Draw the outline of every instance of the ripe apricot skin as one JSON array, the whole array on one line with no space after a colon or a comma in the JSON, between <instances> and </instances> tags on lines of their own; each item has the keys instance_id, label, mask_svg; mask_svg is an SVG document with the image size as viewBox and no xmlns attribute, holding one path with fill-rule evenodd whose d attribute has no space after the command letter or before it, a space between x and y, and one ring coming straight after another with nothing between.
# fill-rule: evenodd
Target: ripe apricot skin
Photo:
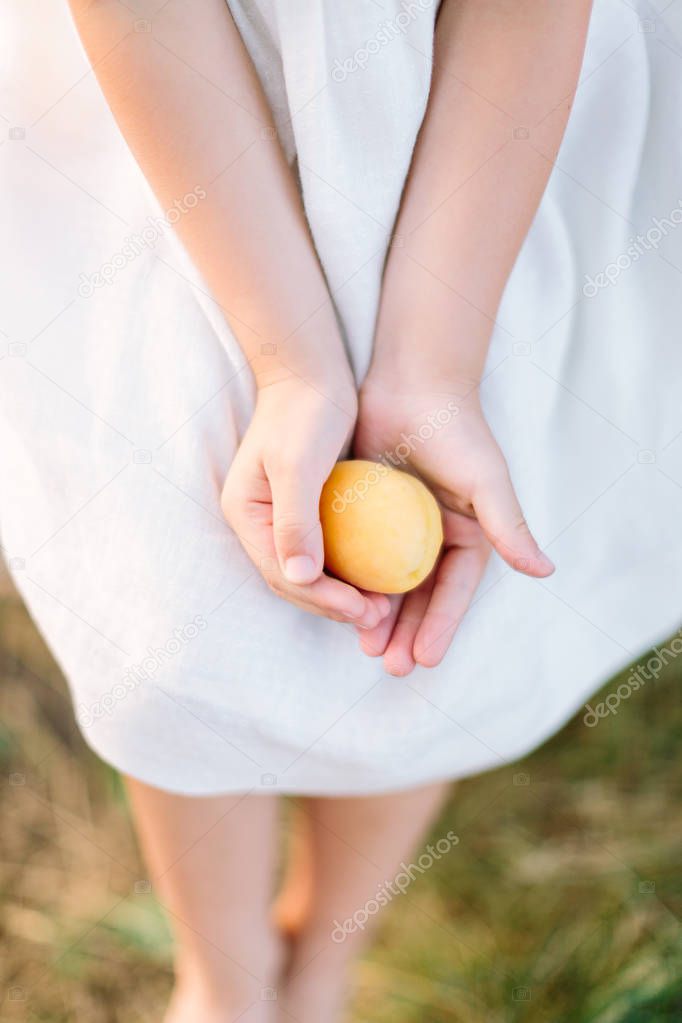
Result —
<instances>
[{"instance_id":1,"label":"ripe apricot skin","mask_svg":"<svg viewBox=\"0 0 682 1023\"><path fill-rule=\"evenodd\" d=\"M443 542L442 516L436 500L424 484L409 474L380 463L364 460L349 460L337 463L324 486L320 501L320 517L324 539L325 567L334 575L362 589L388 594L406 592L418 586L431 572Z\"/></svg>"}]
</instances>

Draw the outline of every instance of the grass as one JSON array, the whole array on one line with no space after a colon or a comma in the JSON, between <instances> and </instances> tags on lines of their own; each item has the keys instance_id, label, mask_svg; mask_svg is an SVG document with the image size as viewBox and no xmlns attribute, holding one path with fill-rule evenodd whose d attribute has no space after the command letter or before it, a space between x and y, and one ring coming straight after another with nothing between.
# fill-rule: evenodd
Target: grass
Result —
<instances>
[{"instance_id":1,"label":"grass","mask_svg":"<svg viewBox=\"0 0 682 1023\"><path fill-rule=\"evenodd\" d=\"M577 718L523 762L460 783L433 833L434 841L453 828L460 843L392 902L373 950L357 968L353 1023L663 1023L682 1019L682 884L680 880L682 765L679 754L682 658L590 730ZM58 1023L151 1023L160 1019L171 982L169 932L152 895L148 893L119 778L86 749L75 727L63 679L19 602L10 596L0 603L0 726L2 861L0 867L1 1019Z\"/></svg>"}]
</instances>

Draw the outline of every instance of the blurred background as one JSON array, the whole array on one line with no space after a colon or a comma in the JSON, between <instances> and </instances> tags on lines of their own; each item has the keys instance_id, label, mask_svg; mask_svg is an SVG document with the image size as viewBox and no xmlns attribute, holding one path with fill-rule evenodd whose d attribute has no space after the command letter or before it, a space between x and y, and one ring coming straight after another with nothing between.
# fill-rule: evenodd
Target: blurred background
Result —
<instances>
[{"instance_id":1,"label":"blurred background","mask_svg":"<svg viewBox=\"0 0 682 1023\"><path fill-rule=\"evenodd\" d=\"M682 1019L682 881L682 796L680 658L589 728L580 714L547 744L520 763L459 783L433 835L454 829L460 843L391 903L375 944L356 971L353 1023L494 1023L521 1020L531 1023L660 1023ZM65 683L7 578L0 567L0 731L2 839L0 899L0 1016L1 1020L104 1023L159 1022L171 986L170 935L140 860L120 778L88 751L75 726ZM616 678L592 702L593 708L619 685Z\"/></svg>"}]
</instances>

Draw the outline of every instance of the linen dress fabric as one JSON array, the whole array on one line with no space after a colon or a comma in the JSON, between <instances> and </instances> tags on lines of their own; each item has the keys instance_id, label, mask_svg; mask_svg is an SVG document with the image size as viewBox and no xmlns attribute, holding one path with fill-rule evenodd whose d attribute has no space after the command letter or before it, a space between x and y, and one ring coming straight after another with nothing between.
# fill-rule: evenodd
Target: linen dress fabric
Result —
<instances>
[{"instance_id":1,"label":"linen dress fabric","mask_svg":"<svg viewBox=\"0 0 682 1023\"><path fill-rule=\"evenodd\" d=\"M0 13L3 219L0 360L0 521L3 548L17 585L68 680L85 740L113 766L162 789L191 794L250 791L332 794L381 792L478 772L515 759L558 730L608 677L678 628L682 620L682 408L680 404L682 297L682 20L678 5L596 0L580 84L556 167L507 287L489 352L483 402L534 532L558 567L545 583L515 575L495 556L443 664L396 680L360 652L354 629L308 615L273 596L219 513L220 488L254 405L254 383L226 322L172 231L157 225L162 212L112 119L63 3L6 0ZM295 166L312 234L335 301L357 380L367 371L387 244L428 95L436 8L428 3L315 0L230 0L231 9L264 84L288 158ZM509 120L511 146L526 141ZM148 244L125 241L147 229Z\"/></svg>"}]
</instances>

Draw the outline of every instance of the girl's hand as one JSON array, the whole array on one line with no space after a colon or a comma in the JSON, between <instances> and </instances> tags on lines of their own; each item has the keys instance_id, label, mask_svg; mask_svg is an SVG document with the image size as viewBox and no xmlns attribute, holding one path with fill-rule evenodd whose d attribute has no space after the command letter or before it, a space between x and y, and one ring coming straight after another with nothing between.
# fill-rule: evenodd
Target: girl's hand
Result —
<instances>
[{"instance_id":1,"label":"girl's hand","mask_svg":"<svg viewBox=\"0 0 682 1023\"><path fill-rule=\"evenodd\" d=\"M434 572L415 590L403 597L391 598L391 612L377 627L361 634L361 647L370 657L383 655L387 672L406 676L417 664L432 668L442 660L479 584L492 546L513 569L538 578L549 576L555 568L549 559L541 552L526 523L510 479L506 462L483 416L476 387L461 384L444 394L432 389L403 395L383 386L370 377L362 387L354 456L380 460L418 474L431 488L442 508L445 540L443 551Z\"/></svg>"},{"instance_id":2,"label":"girl's hand","mask_svg":"<svg viewBox=\"0 0 682 1023\"><path fill-rule=\"evenodd\" d=\"M357 398L351 390L341 396L336 404L299 378L289 378L259 389L255 412L228 473L220 501L224 515L273 592L311 613L354 624L359 628L374 629L390 611L388 597L364 592L323 574L323 545L319 514L321 488L349 440L355 422Z\"/></svg>"}]
</instances>

